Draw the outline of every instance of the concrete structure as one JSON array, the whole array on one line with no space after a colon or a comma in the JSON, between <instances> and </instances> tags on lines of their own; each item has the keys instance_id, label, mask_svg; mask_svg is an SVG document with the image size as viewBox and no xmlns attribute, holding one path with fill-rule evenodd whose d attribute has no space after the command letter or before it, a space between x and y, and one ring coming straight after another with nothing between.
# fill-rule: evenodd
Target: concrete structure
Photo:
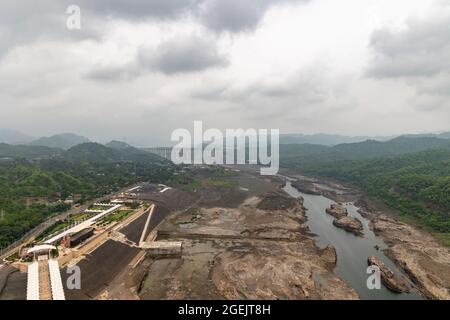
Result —
<instances>
[{"instance_id":1,"label":"concrete structure","mask_svg":"<svg viewBox=\"0 0 450 320\"><path fill-rule=\"evenodd\" d=\"M48 263L50 273L51 287L52 296L53 300L65 300L65 296L59 266L58 262L54 260L49 260Z\"/></svg>"},{"instance_id":2,"label":"concrete structure","mask_svg":"<svg viewBox=\"0 0 450 320\"><path fill-rule=\"evenodd\" d=\"M109 203L94 203L94 206L103 207L113 207L116 205Z\"/></svg>"},{"instance_id":3,"label":"concrete structure","mask_svg":"<svg viewBox=\"0 0 450 320\"><path fill-rule=\"evenodd\" d=\"M103 211L97 215L81 223L76 226L65 231L49 239L49 240L45 241L46 244L52 244L56 242L64 237L74 233L76 233L82 230L92 226L95 222L101 218L114 212L121 208L121 205L116 205L107 210Z\"/></svg>"},{"instance_id":4,"label":"concrete structure","mask_svg":"<svg viewBox=\"0 0 450 320\"><path fill-rule=\"evenodd\" d=\"M168 255L173 256L180 256L182 253L182 241L149 241L141 243L141 248L146 250L146 253L151 256L159 256L163 255L164 256Z\"/></svg>"},{"instance_id":5,"label":"concrete structure","mask_svg":"<svg viewBox=\"0 0 450 320\"><path fill-rule=\"evenodd\" d=\"M27 300L38 300L40 299L39 288L39 266L37 261L34 262L28 266L27 288Z\"/></svg>"},{"instance_id":6,"label":"concrete structure","mask_svg":"<svg viewBox=\"0 0 450 320\"><path fill-rule=\"evenodd\" d=\"M63 238L61 242L62 245L67 248L72 248L78 245L93 235L95 229L91 227L82 230L74 234L69 235Z\"/></svg>"},{"instance_id":7,"label":"concrete structure","mask_svg":"<svg viewBox=\"0 0 450 320\"><path fill-rule=\"evenodd\" d=\"M49 257L51 257L51 252L52 250L56 250L56 246L50 245L45 244L43 245L39 245L27 250L27 254L33 254L33 260L36 261L44 260L48 260Z\"/></svg>"},{"instance_id":8,"label":"concrete structure","mask_svg":"<svg viewBox=\"0 0 450 320\"><path fill-rule=\"evenodd\" d=\"M148 212L148 216L142 232L141 237L139 243L140 244L144 242L146 234L147 234L147 230L149 226L155 207L154 203L153 205L143 213Z\"/></svg>"},{"instance_id":9,"label":"concrete structure","mask_svg":"<svg viewBox=\"0 0 450 320\"><path fill-rule=\"evenodd\" d=\"M126 191L129 191L127 192L138 191L141 187L141 186L137 186L133 188L132 188Z\"/></svg>"},{"instance_id":10,"label":"concrete structure","mask_svg":"<svg viewBox=\"0 0 450 320\"><path fill-rule=\"evenodd\" d=\"M57 261L51 259L52 255L51 253L56 247L49 245L40 245L28 250L28 254L33 254L34 260L28 267L27 288L27 300L65 300L65 297L60 272L59 265Z\"/></svg>"}]
</instances>

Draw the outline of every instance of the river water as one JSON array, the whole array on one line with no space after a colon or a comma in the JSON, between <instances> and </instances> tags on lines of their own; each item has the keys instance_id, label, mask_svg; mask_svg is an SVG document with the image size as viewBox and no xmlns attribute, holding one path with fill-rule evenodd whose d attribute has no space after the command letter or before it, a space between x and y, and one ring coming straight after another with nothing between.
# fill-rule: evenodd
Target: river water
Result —
<instances>
[{"instance_id":1,"label":"river water","mask_svg":"<svg viewBox=\"0 0 450 320\"><path fill-rule=\"evenodd\" d=\"M333 245L336 249L337 255L337 265L334 272L343 279L346 283L357 291L361 299L380 300L380 299L399 300L423 299L417 292L397 294L390 291L382 285L380 289L369 290L367 286L367 280L370 274L367 274L367 258L372 255L376 256L382 261L395 273L400 272L393 262L380 250L387 248L386 244L369 229L369 221L360 215L357 211L358 208L351 203L344 204L350 216L357 218L363 223L364 229L364 237L358 237L339 228L335 227L332 223L334 218L325 212L326 208L335 202L323 196L309 195L301 193L291 185L288 177L284 190L291 196L297 198L301 196L304 198L304 205L307 209L308 225L312 233L317 235L317 245L322 248L329 244ZM374 249L377 244L381 248L379 250Z\"/></svg>"}]
</instances>

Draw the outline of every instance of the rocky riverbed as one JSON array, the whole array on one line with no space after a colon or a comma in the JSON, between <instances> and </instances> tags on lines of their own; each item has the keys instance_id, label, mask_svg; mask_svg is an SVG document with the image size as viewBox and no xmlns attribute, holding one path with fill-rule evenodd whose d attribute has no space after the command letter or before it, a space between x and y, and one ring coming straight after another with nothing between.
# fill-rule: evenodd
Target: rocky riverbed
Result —
<instances>
[{"instance_id":1,"label":"rocky riverbed","mask_svg":"<svg viewBox=\"0 0 450 320\"><path fill-rule=\"evenodd\" d=\"M376 235L380 237L387 246L383 251L407 276L409 279L425 298L432 299L439 299L450 300L450 249L442 244L426 231L410 224L401 221L382 211L378 206L356 190L346 188L333 181L333 187L337 188L341 187L346 192L330 192L330 190L322 190L321 194L334 200L340 203L348 201L355 202L360 208L358 211L361 215L370 221L370 227ZM335 216L345 216L344 212L338 205L326 212Z\"/></svg>"},{"instance_id":2,"label":"rocky riverbed","mask_svg":"<svg viewBox=\"0 0 450 320\"><path fill-rule=\"evenodd\" d=\"M372 214L371 222L375 233L384 239L388 246L386 253L409 277L419 289L426 298L433 299L450 299L450 249L440 244L429 234L412 226L384 214Z\"/></svg>"},{"instance_id":3,"label":"rocky riverbed","mask_svg":"<svg viewBox=\"0 0 450 320\"><path fill-rule=\"evenodd\" d=\"M160 228L158 238L183 241L183 256L179 258L157 259L148 258L145 262L148 266L147 276L143 280L139 294L142 299L194 299L207 298L242 299L358 299L358 294L333 272L337 259L336 251L332 245L321 249L317 247L305 223L306 219L305 210L301 200L294 199L278 189L282 186L277 183L271 192L250 196L237 206L227 207L197 207L175 213Z\"/></svg>"},{"instance_id":4,"label":"rocky riverbed","mask_svg":"<svg viewBox=\"0 0 450 320\"><path fill-rule=\"evenodd\" d=\"M231 192L214 187L214 197L209 197L207 189L198 191L201 195L200 202L186 210L180 210L168 218L160 227L158 239L183 241L183 256L159 259L146 258L140 267L146 271L137 292L141 299L305 299L359 299L358 293L341 278L338 263L340 256L332 242L319 248L315 237L308 228L308 221L302 198L293 199L282 192L280 179L263 178L255 175L249 176L242 172L238 176L239 185ZM374 209L360 204L361 215L371 221L369 226L386 243L375 249L372 244L372 252L363 258L363 264L376 264L382 270L383 284L390 290L396 292L407 292L419 289L423 296L434 299L449 299L449 283L450 265L448 249L439 245L430 235L422 235L422 231L384 215ZM347 221L350 216L346 210L349 206L341 203L358 201L362 198L357 191L346 188L343 192L335 192L331 188L319 192L338 203L328 211L342 227L353 225L355 232L360 230L359 222ZM383 254L389 256L407 277L403 283L402 273L389 261L389 267L382 262L368 258L372 254ZM240 196L229 201L231 194L237 192ZM339 183L334 183L332 188L339 188ZM364 231L370 230L364 221ZM310 188L313 184L309 180L306 187ZM315 185L312 194L320 189ZM228 195L226 199L221 195Z\"/></svg>"},{"instance_id":5,"label":"rocky riverbed","mask_svg":"<svg viewBox=\"0 0 450 320\"><path fill-rule=\"evenodd\" d=\"M345 217L334 219L333 223L336 227L341 228L356 235L357 236L362 236L364 235L363 230L363 226L360 220L356 218L345 216Z\"/></svg>"},{"instance_id":6,"label":"rocky riverbed","mask_svg":"<svg viewBox=\"0 0 450 320\"><path fill-rule=\"evenodd\" d=\"M409 287L407 282L402 275L396 274L381 261L381 260L374 256L370 256L368 259L368 266L375 266L379 268L380 272L381 279L384 285L390 290L397 293L408 292L410 291L410 287Z\"/></svg>"},{"instance_id":7,"label":"rocky riverbed","mask_svg":"<svg viewBox=\"0 0 450 320\"><path fill-rule=\"evenodd\" d=\"M325 212L331 215L337 219L340 219L348 216L348 212L346 208L339 204L331 204L330 208L327 208Z\"/></svg>"}]
</instances>

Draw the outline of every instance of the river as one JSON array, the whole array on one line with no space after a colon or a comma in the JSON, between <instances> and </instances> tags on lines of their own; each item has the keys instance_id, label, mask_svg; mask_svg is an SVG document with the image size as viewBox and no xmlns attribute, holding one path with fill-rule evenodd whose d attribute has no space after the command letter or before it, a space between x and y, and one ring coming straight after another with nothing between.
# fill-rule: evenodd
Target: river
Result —
<instances>
[{"instance_id":1,"label":"river","mask_svg":"<svg viewBox=\"0 0 450 320\"><path fill-rule=\"evenodd\" d=\"M372 255L376 256L381 260L395 273L400 272L395 265L381 250L387 247L385 243L370 230L369 225L369 221L360 215L353 203L346 203L345 205L350 216L357 218L363 223L364 229L364 237L358 237L339 228L335 227L332 223L334 218L325 212L326 208L335 202L323 196L311 195L301 193L291 185L290 179L287 176L287 182L284 190L291 196L297 198L300 196L304 198L304 206L308 209L306 214L308 218L307 224L312 232L317 235L317 245L322 248L329 244L333 245L336 249L337 255L337 265L334 272L343 279L346 283L357 291L361 299L370 300L379 300L383 299L394 300L417 300L423 298L416 292L398 294L390 291L382 285L380 289L369 290L366 284L370 274L367 274L367 258ZM375 248L376 245L380 247L380 251Z\"/></svg>"}]
</instances>

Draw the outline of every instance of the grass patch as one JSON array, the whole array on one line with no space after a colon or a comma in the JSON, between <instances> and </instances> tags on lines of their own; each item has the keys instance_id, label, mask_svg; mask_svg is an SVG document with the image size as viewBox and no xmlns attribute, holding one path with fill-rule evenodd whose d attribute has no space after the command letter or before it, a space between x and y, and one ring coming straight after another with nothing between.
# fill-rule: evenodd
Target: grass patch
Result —
<instances>
[{"instance_id":1,"label":"grass patch","mask_svg":"<svg viewBox=\"0 0 450 320\"><path fill-rule=\"evenodd\" d=\"M449 247L450 247L450 233L433 233L433 236L437 238L441 243Z\"/></svg>"},{"instance_id":2,"label":"grass patch","mask_svg":"<svg viewBox=\"0 0 450 320\"><path fill-rule=\"evenodd\" d=\"M15 250L17 251L14 251L11 255L4 259L6 260L4 261L13 262L19 259L19 250Z\"/></svg>"},{"instance_id":3,"label":"grass patch","mask_svg":"<svg viewBox=\"0 0 450 320\"><path fill-rule=\"evenodd\" d=\"M70 224L66 221L61 221L57 222L48 228L36 238L36 241L41 241L47 237L59 231L61 231L69 225Z\"/></svg>"},{"instance_id":4,"label":"grass patch","mask_svg":"<svg viewBox=\"0 0 450 320\"><path fill-rule=\"evenodd\" d=\"M212 187L210 186L217 187L233 188L236 184L236 182L227 180L207 178L200 181L202 187Z\"/></svg>"},{"instance_id":5,"label":"grass patch","mask_svg":"<svg viewBox=\"0 0 450 320\"><path fill-rule=\"evenodd\" d=\"M100 206L93 206L88 209L89 210L99 210L104 211L108 209L108 207Z\"/></svg>"},{"instance_id":6,"label":"grass patch","mask_svg":"<svg viewBox=\"0 0 450 320\"><path fill-rule=\"evenodd\" d=\"M70 222L77 222L91 218L93 215L89 213L82 213L84 214L80 214L72 216L69 219Z\"/></svg>"},{"instance_id":7,"label":"grass patch","mask_svg":"<svg viewBox=\"0 0 450 320\"><path fill-rule=\"evenodd\" d=\"M205 178L201 179L196 179L191 181L187 184L183 184L179 187L186 191L193 192L201 188L215 187L228 188L232 188L236 186L238 184L234 181L226 180L224 179L208 178Z\"/></svg>"},{"instance_id":8,"label":"grass patch","mask_svg":"<svg viewBox=\"0 0 450 320\"><path fill-rule=\"evenodd\" d=\"M108 223L119 222L123 220L134 212L134 210L120 210L113 214L111 214L103 218L100 222L103 223Z\"/></svg>"}]
</instances>

